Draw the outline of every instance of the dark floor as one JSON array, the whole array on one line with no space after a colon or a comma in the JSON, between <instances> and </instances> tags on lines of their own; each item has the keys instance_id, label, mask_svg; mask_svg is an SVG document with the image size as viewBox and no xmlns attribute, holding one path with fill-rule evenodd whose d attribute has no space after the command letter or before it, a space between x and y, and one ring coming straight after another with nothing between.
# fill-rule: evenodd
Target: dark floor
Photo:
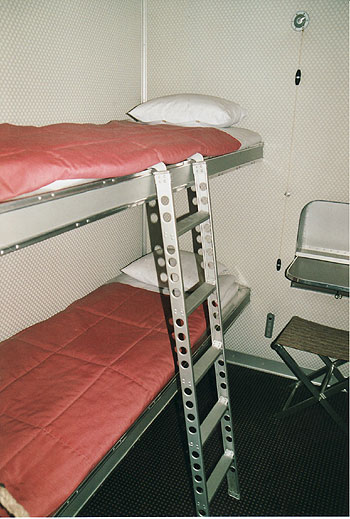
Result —
<instances>
[{"instance_id":1,"label":"dark floor","mask_svg":"<svg viewBox=\"0 0 350 519\"><path fill-rule=\"evenodd\" d=\"M273 418L274 413L279 410L289 392L290 380L281 377L231 365L229 369L232 409L241 493L240 502L227 496L226 480L221 486L212 502L210 512L212 516L349 516L348 499L348 438L318 404L307 409L294 416L280 420ZM84 517L99 516L195 516L190 477L186 457L186 442L179 404L176 398L161 414L79 514ZM205 449L208 471L222 452L218 431L206 444ZM201 400L209 410L214 380L210 373L200 384ZM348 405L347 394L341 393L332 398L334 405L341 414L347 414Z\"/></svg>"}]
</instances>

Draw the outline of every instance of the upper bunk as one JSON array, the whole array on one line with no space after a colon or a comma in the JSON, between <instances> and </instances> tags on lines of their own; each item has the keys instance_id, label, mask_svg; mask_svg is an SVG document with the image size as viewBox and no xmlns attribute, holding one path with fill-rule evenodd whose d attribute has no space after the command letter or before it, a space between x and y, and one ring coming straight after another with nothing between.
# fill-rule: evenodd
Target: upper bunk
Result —
<instances>
[{"instance_id":1,"label":"upper bunk","mask_svg":"<svg viewBox=\"0 0 350 519\"><path fill-rule=\"evenodd\" d=\"M241 166L255 162L263 157L263 141L258 133L236 126L225 128L202 126L195 127L170 124L149 124L131 121L112 121L103 125L63 123L40 127L31 127L0 124L0 256L56 235L87 224L128 208L143 204L157 198L152 170L160 163L171 172L173 190L177 191L194 184L191 156L199 152L205 158L209 179Z\"/></svg>"}]
</instances>

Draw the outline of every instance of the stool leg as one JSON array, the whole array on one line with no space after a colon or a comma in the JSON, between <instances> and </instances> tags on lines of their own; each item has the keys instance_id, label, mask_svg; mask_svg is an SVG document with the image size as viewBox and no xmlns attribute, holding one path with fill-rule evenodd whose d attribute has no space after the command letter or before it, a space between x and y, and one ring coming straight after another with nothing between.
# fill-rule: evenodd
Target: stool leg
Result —
<instances>
[{"instance_id":1,"label":"stool leg","mask_svg":"<svg viewBox=\"0 0 350 519\"><path fill-rule=\"evenodd\" d=\"M305 386L311 393L315 401L320 403L322 406L341 428L345 432L347 433L347 426L326 400L326 396L324 392L320 392L316 387L309 379L303 371L289 354L281 345L274 343L272 347L275 349L282 359L291 370L294 374ZM303 404L309 406L313 402L309 399L297 405L299 409L303 407ZM290 407L287 412L292 410L292 408L294 412L294 408Z\"/></svg>"},{"instance_id":2,"label":"stool leg","mask_svg":"<svg viewBox=\"0 0 350 519\"><path fill-rule=\"evenodd\" d=\"M337 360L333 362L327 357L322 355L318 355L326 365L328 368L332 369L332 373L337 379L339 381L345 380L345 378L338 369L338 366L345 364L348 361L342 360Z\"/></svg>"}]
</instances>

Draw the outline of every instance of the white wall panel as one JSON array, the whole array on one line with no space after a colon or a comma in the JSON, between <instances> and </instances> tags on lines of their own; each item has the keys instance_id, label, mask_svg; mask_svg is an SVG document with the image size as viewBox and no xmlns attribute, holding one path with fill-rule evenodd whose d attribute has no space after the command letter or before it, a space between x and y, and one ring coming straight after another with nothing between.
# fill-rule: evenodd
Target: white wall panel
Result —
<instances>
[{"instance_id":1,"label":"white wall panel","mask_svg":"<svg viewBox=\"0 0 350 519\"><path fill-rule=\"evenodd\" d=\"M264 337L266 313L271 312L276 315L274 335L295 315L337 327L348 328L348 299L336 300L332 296L291 288L283 272L294 255L299 214L305 204L314 199L347 201L348 191L348 0L306 0L301 4L297 1L266 0L262 3L251 0L180 0L176 1L148 0L148 98L180 92L195 92L221 96L238 102L248 110L248 115L241 125L261 133L265 142L265 156L264 161L213 180L212 190L218 257L252 287L251 302L228 336L227 344L230 349L274 360L279 359L269 346L270 340ZM292 16L301 8L310 14L310 23L303 35L291 28ZM300 63L302 78L300 87L294 85L294 75ZM306 355L300 355L303 364L308 368L313 361ZM278 256L282 258L282 269L278 273L275 267ZM290 197L283 196L286 191L291 193Z\"/></svg>"},{"instance_id":2,"label":"white wall panel","mask_svg":"<svg viewBox=\"0 0 350 519\"><path fill-rule=\"evenodd\" d=\"M141 9L140 0L1 0L0 7L1 57L0 64L0 122L41 125L59 122L90 122L101 123L124 117L124 113L140 101L140 63Z\"/></svg>"},{"instance_id":3,"label":"white wall panel","mask_svg":"<svg viewBox=\"0 0 350 519\"><path fill-rule=\"evenodd\" d=\"M141 2L136 0L0 0L1 53L0 58L0 122L24 125L41 125L62 122L80 122L103 123L113 119L124 118L124 113L140 101L141 76ZM141 254L141 209L135 208L1 258L0 265L0 339L7 337L27 326L50 316L115 276L120 268Z\"/></svg>"}]
</instances>

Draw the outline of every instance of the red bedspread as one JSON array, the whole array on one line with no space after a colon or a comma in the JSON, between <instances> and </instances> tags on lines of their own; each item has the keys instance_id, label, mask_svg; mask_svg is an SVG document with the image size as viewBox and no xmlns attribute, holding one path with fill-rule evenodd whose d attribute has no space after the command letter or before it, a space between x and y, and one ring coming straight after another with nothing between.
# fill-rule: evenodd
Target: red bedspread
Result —
<instances>
[{"instance_id":1,"label":"red bedspread","mask_svg":"<svg viewBox=\"0 0 350 519\"><path fill-rule=\"evenodd\" d=\"M46 516L53 513L111 447L124 433L170 379L174 372L174 363L159 294L116 283L104 286L69 306L66 310L43 322L26 329L0 345L0 480L32 516ZM199 307L190 317L190 329L193 343L203 335L205 324L203 307ZM0 507L0 515L7 515Z\"/></svg>"},{"instance_id":2,"label":"red bedspread","mask_svg":"<svg viewBox=\"0 0 350 519\"><path fill-rule=\"evenodd\" d=\"M40 127L0 124L0 202L30 192L57 180L103 178L122 176L142 171L159 162L171 164L185 160L194 153L200 153L204 156L218 156L235 151L241 147L239 141L226 133L215 128L183 127L168 125L148 125L127 121L114 121L101 125L64 123Z\"/></svg>"}]
</instances>

